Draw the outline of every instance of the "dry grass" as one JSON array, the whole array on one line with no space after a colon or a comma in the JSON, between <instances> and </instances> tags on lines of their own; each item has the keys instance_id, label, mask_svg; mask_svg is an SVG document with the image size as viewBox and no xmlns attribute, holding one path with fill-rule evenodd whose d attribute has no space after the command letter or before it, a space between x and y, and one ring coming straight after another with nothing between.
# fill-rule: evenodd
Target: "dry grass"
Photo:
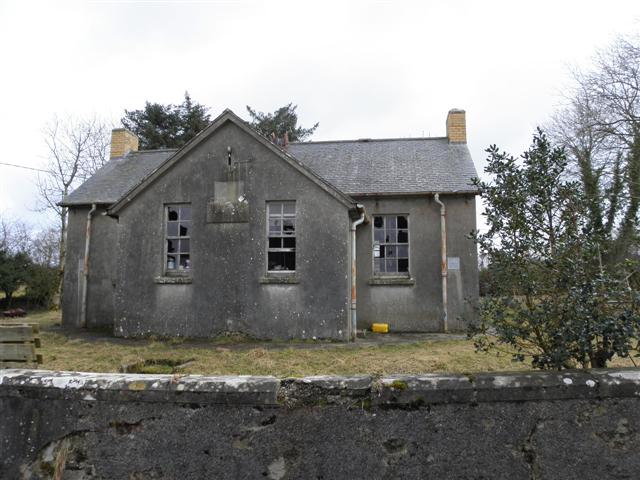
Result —
<instances>
[{"instance_id":1,"label":"dry grass","mask_svg":"<svg viewBox=\"0 0 640 480\"><path fill-rule=\"evenodd\" d=\"M466 372L524 370L530 369L527 364L513 363L507 355L500 356L476 353L471 342L467 340L443 341L428 341L412 344L354 348L346 348L337 344L327 344L325 348L318 349L290 348L279 349L257 348L239 348L229 345L205 342L201 343L139 340L121 344L115 343L106 338L98 340L87 340L70 337L63 333L43 331L41 335L44 360L42 368L60 370L116 372L124 365L150 360L167 359L175 361L192 360L179 369L179 373L192 374L225 375L232 374L290 376L375 374L445 372ZM29 319L38 321L44 326L61 322L58 312L47 312L31 315ZM633 366L630 362L620 359L613 366Z\"/></svg>"}]
</instances>

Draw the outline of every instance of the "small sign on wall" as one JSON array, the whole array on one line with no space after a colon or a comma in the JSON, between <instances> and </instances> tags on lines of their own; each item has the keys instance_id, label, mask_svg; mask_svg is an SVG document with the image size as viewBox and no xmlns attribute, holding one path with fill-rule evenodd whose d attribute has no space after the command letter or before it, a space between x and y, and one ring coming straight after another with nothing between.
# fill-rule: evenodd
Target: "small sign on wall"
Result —
<instances>
[{"instance_id":1,"label":"small sign on wall","mask_svg":"<svg viewBox=\"0 0 640 480\"><path fill-rule=\"evenodd\" d=\"M448 257L447 261L447 265L449 270L460 270L460 258L458 257Z\"/></svg>"}]
</instances>

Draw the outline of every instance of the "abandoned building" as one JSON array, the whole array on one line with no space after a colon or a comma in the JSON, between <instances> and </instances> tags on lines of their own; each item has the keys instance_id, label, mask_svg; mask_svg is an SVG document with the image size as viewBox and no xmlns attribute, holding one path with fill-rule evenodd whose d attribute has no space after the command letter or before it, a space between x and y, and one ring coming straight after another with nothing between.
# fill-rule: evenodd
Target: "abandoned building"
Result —
<instances>
[{"instance_id":1,"label":"abandoned building","mask_svg":"<svg viewBox=\"0 0 640 480\"><path fill-rule=\"evenodd\" d=\"M355 339L356 329L367 329L374 323L387 323L393 332L437 332L462 330L474 314L478 296L477 250L468 234L475 228L477 191L470 181L476 174L466 143L466 122L464 110L450 110L446 120L446 137L278 143L262 136L230 110L226 110L180 150L138 151L138 138L124 128L112 131L111 160L62 202L69 210L62 324L71 327L111 326L116 336L164 335L169 336L208 337L227 332L240 332L260 338L308 338Z\"/></svg>"}]
</instances>

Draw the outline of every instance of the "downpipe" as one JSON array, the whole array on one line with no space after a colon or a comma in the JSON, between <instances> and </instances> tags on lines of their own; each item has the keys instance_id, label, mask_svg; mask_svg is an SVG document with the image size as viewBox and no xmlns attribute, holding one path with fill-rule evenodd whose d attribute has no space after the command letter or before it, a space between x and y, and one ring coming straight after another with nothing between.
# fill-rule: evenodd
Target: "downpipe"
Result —
<instances>
[{"instance_id":1,"label":"downpipe","mask_svg":"<svg viewBox=\"0 0 640 480\"><path fill-rule=\"evenodd\" d=\"M440 206L441 243L441 270L442 292L443 318L443 324L442 328L444 333L448 333L448 299L447 295L448 283L447 248L446 246L447 242L446 221L446 208L444 203L440 201L439 194L435 193L434 198L435 202Z\"/></svg>"},{"instance_id":2,"label":"downpipe","mask_svg":"<svg viewBox=\"0 0 640 480\"><path fill-rule=\"evenodd\" d=\"M359 212L360 210L360 217L351 224L351 239L352 253L351 257L352 261L351 274L351 333L350 331L351 341L355 342L356 338L357 320L357 306L356 283L357 278L356 257L356 228L364 222L366 217L363 205L357 203L356 207Z\"/></svg>"},{"instance_id":3,"label":"downpipe","mask_svg":"<svg viewBox=\"0 0 640 480\"><path fill-rule=\"evenodd\" d=\"M87 304L88 286L89 264L90 245L91 235L91 226L93 213L96 211L96 204L94 203L87 215L85 242L85 247L83 263L83 274L82 293L80 319L80 328L86 328L87 324Z\"/></svg>"}]
</instances>

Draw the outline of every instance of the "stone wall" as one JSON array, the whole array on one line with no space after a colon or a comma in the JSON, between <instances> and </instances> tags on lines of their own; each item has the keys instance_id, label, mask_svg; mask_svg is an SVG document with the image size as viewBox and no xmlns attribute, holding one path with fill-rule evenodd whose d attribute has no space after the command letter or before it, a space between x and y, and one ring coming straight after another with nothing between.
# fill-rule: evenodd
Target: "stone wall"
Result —
<instances>
[{"instance_id":1,"label":"stone wall","mask_svg":"<svg viewBox=\"0 0 640 480\"><path fill-rule=\"evenodd\" d=\"M281 380L271 377L219 377L74 373L16 370L0 370L0 478L126 479L267 478L276 479L479 478L636 478L640 467L640 369L557 373L399 376L379 378L363 377L315 377Z\"/></svg>"}]
</instances>

